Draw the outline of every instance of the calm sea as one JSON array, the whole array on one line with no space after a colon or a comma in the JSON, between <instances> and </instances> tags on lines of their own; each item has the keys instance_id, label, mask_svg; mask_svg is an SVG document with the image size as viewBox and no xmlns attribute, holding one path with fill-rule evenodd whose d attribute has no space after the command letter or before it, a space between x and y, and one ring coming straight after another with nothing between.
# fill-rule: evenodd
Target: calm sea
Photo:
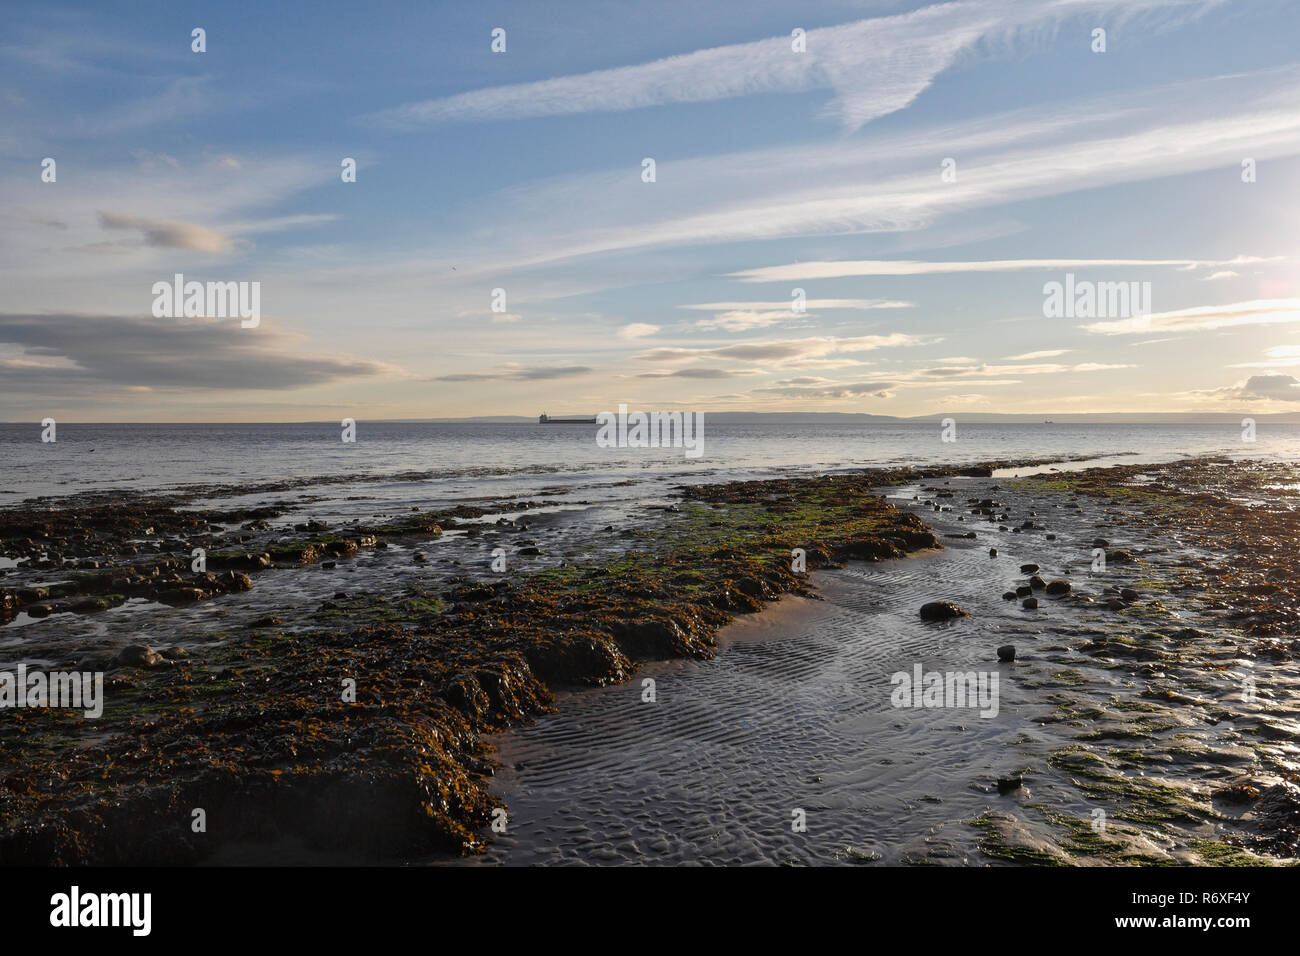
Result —
<instances>
[{"instance_id":1,"label":"calm sea","mask_svg":"<svg viewBox=\"0 0 1300 956\"><path fill-rule=\"evenodd\" d=\"M1300 425L1260 425L1255 443L1244 443L1239 425L1061 424L958 424L956 442L941 442L938 423L800 424L709 423L706 416L704 455L693 459L674 449L601 448L595 443L595 425L359 422L356 443L344 443L337 423L251 424L59 424L55 443L42 443L39 424L0 424L0 504L11 504L28 497L110 489L163 490L190 485L257 483L282 479L356 475L383 476L419 472L418 492L423 499L519 493L582 482L610 482L659 476L741 476L893 465L1088 455L1099 458L1123 455L1127 461L1153 461L1206 453L1300 459ZM400 484L415 492L411 482L394 482L393 497L401 497Z\"/></svg>"}]
</instances>

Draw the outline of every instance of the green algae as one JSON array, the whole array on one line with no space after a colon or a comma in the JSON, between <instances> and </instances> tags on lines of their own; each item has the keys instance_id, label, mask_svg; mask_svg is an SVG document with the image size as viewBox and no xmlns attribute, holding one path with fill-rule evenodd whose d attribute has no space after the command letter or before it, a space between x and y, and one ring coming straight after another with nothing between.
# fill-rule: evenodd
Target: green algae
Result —
<instances>
[{"instance_id":1,"label":"green algae","mask_svg":"<svg viewBox=\"0 0 1300 956\"><path fill-rule=\"evenodd\" d=\"M1053 753L1048 759L1048 765L1068 776L1077 788L1089 799L1113 808L1112 816L1141 824L1184 823L1199 823L1223 818L1206 800L1192 799L1184 789L1146 777L1125 775L1119 772L1104 758L1078 747L1067 747Z\"/></svg>"},{"instance_id":2,"label":"green algae","mask_svg":"<svg viewBox=\"0 0 1300 956\"><path fill-rule=\"evenodd\" d=\"M1220 867L1253 867L1278 865L1277 861L1254 854L1244 848L1223 841L1205 840L1193 840L1192 848L1200 858L1202 865ZM1293 861L1290 865L1300 865Z\"/></svg>"},{"instance_id":3,"label":"green algae","mask_svg":"<svg viewBox=\"0 0 1300 956\"><path fill-rule=\"evenodd\" d=\"M990 857L1023 866L1046 866L1055 867L1067 865L1061 858L1038 848L1009 842L1004 838L1000 821L989 813L988 811L968 823L982 833L977 845L980 851Z\"/></svg>"}]
</instances>

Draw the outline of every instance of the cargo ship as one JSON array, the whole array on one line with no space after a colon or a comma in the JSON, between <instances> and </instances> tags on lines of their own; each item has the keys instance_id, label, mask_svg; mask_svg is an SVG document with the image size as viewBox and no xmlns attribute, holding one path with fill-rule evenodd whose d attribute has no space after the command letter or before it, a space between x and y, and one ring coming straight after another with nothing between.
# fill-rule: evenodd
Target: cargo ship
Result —
<instances>
[{"instance_id":1,"label":"cargo ship","mask_svg":"<svg viewBox=\"0 0 1300 956\"><path fill-rule=\"evenodd\" d=\"M545 413L541 413L538 420L539 424L595 424L597 421L596 417L552 417Z\"/></svg>"}]
</instances>

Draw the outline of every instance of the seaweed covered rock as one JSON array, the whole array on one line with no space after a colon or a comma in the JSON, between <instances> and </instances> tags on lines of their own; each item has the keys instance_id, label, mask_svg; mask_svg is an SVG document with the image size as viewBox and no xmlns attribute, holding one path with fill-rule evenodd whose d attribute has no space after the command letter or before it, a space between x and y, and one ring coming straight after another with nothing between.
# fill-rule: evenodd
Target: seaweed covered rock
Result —
<instances>
[{"instance_id":1,"label":"seaweed covered rock","mask_svg":"<svg viewBox=\"0 0 1300 956\"><path fill-rule=\"evenodd\" d=\"M0 623L7 623L15 617L19 611L19 602L17 596L12 592L7 590L0 593Z\"/></svg>"},{"instance_id":2,"label":"seaweed covered rock","mask_svg":"<svg viewBox=\"0 0 1300 956\"><path fill-rule=\"evenodd\" d=\"M137 644L124 647L114 660L115 665L121 667L129 667L152 668L161 666L165 663L162 655L146 645Z\"/></svg>"},{"instance_id":3,"label":"seaweed covered rock","mask_svg":"<svg viewBox=\"0 0 1300 956\"><path fill-rule=\"evenodd\" d=\"M943 621L966 616L966 612L953 603L945 601L928 602L920 608L919 613L922 620L929 621Z\"/></svg>"}]
</instances>

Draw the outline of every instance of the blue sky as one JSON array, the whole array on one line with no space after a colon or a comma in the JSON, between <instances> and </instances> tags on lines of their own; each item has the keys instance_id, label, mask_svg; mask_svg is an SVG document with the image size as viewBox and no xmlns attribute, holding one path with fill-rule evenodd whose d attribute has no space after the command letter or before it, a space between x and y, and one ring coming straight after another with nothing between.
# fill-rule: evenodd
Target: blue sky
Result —
<instances>
[{"instance_id":1,"label":"blue sky","mask_svg":"<svg viewBox=\"0 0 1300 956\"><path fill-rule=\"evenodd\" d=\"M1300 28L1294 3L1173 0L899 3L854 3L8 4L0 71L0 420L320 420L591 412L617 407L929 414L1300 410L1300 216ZM194 281L260 281L263 320L256 329L225 318L153 318L151 285L179 272ZM1083 283L1150 283L1151 315L1046 316L1043 286L1070 274ZM357 159L357 182L341 182L342 158ZM206 30L206 52L191 51L192 28ZM43 158L57 161L56 182L41 181ZM493 29L505 29L506 52L491 51ZM506 312L492 312L493 289L505 289ZM1255 160L1255 182L1242 182L1244 159ZM806 312L791 308L795 288L805 290ZM655 159L655 182L642 179L644 158ZM1093 52L1096 28L1105 29L1106 52Z\"/></svg>"}]
</instances>

